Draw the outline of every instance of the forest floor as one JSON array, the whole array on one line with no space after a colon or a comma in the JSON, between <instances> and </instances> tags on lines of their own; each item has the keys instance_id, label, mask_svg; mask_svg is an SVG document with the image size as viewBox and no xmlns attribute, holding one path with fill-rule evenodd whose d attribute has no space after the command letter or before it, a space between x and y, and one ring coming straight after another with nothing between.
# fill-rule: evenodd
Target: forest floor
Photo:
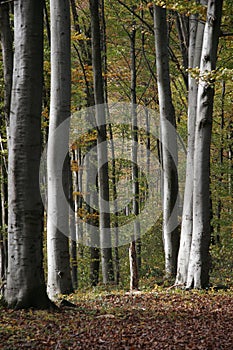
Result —
<instances>
[{"instance_id":1,"label":"forest floor","mask_svg":"<svg viewBox=\"0 0 233 350\"><path fill-rule=\"evenodd\" d=\"M68 300L73 303L76 307L64 306L55 311L20 310L16 311L0 307L0 349L10 350L19 349L103 349L115 350L126 349L130 350L139 349L172 349L176 350L185 349L197 349L210 350L233 349L233 289L226 291L216 291L212 290L199 292L178 291L171 289L155 289L149 292L139 292L134 294L118 291L94 293L80 293L69 296Z\"/></svg>"}]
</instances>

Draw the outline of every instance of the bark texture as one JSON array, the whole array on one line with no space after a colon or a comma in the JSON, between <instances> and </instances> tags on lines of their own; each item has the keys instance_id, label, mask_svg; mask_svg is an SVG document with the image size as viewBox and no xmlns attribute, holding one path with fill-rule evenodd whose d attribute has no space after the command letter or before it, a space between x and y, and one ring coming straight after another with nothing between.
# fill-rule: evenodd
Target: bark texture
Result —
<instances>
[{"instance_id":1,"label":"bark texture","mask_svg":"<svg viewBox=\"0 0 233 350\"><path fill-rule=\"evenodd\" d=\"M177 207L176 203L178 196L178 179L176 166L177 164L177 143L176 136L174 132L176 125L174 108L172 102L169 71L168 48L168 35L166 17L166 10L158 6L154 5L154 23L155 39L156 55L157 79L159 99L160 117L161 140L163 176L163 187L162 191L163 207L163 236L165 256L165 270L167 277L176 275L177 258L179 243ZM173 128L169 127L169 124L174 127Z\"/></svg>"},{"instance_id":2,"label":"bark texture","mask_svg":"<svg viewBox=\"0 0 233 350\"><path fill-rule=\"evenodd\" d=\"M42 206L39 185L39 170L41 146L41 117L42 83L43 23L42 1L19 0L14 2L14 24L15 32L14 36L15 48L13 82L10 119L9 140L8 198L9 210L8 235L8 263L7 284L5 298L10 307L21 308L27 308L31 307L44 308L49 306L50 302L47 296L42 266Z\"/></svg>"},{"instance_id":3,"label":"bark texture","mask_svg":"<svg viewBox=\"0 0 233 350\"><path fill-rule=\"evenodd\" d=\"M60 124L70 116L71 77L70 58L70 21L69 0L50 0L51 24L51 91L50 114L49 135L47 168L48 176L48 209L47 232L48 279L47 284L47 291L52 300L58 293L67 294L73 291L71 278L69 248L68 236L69 230L69 208L67 204L65 207L60 199L60 189L59 185L61 180L57 175L61 166L61 155L66 149L68 153L69 127L68 122L63 129L63 133L59 139L54 137L55 130ZM69 172L67 160L63 167L63 190L67 196L68 202L69 180Z\"/></svg>"},{"instance_id":4,"label":"bark texture","mask_svg":"<svg viewBox=\"0 0 233 350\"><path fill-rule=\"evenodd\" d=\"M192 237L193 227L193 164L194 152L195 130L197 106L197 99L198 85L195 79L189 73L188 82L188 139L187 152L186 175L183 209L182 218L181 232L180 245L178 257L178 261L176 281L176 285L185 285L186 283L188 268ZM204 22L199 20L198 15L191 15L189 22L189 43L188 56L189 68L200 67L200 60L202 47L204 28ZM207 2L204 0L203 4Z\"/></svg>"},{"instance_id":5,"label":"bark texture","mask_svg":"<svg viewBox=\"0 0 233 350\"><path fill-rule=\"evenodd\" d=\"M198 86L197 105L197 114L195 132L193 182L193 232L187 280L187 288L205 288L209 283L210 256L209 252L210 236L210 168L210 150L212 126L213 103L214 95L214 82L210 79L200 77ZM208 0L207 17L204 32L200 68L200 74L202 75L215 69L216 67L218 40L219 40L222 6L222 0Z\"/></svg>"}]
</instances>

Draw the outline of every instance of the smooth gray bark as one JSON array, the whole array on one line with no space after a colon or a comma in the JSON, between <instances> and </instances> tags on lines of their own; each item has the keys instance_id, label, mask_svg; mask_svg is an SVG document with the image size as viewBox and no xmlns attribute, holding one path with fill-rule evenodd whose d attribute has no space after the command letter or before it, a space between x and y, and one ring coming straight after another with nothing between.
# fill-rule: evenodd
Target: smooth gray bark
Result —
<instances>
[{"instance_id":1,"label":"smooth gray bark","mask_svg":"<svg viewBox=\"0 0 233 350\"><path fill-rule=\"evenodd\" d=\"M49 306L50 302L47 296L42 265L42 205L39 186L39 171L41 148L41 133L42 73L43 38L43 20L42 1L20 0L14 2L14 38L15 48L13 82L11 105L9 136L8 198L9 211L8 232L8 263L7 284L5 298L10 307L21 308L27 308L31 307L44 308Z\"/></svg>"},{"instance_id":2,"label":"smooth gray bark","mask_svg":"<svg viewBox=\"0 0 233 350\"><path fill-rule=\"evenodd\" d=\"M193 231L187 280L187 288L202 288L208 286L209 282L210 257L209 253L210 235L210 167L210 149L212 126L212 118L214 93L213 80L199 78L197 102L197 114L195 132L194 157L193 198ZM200 66L200 74L204 74L216 69L217 51L220 29L222 6L222 0L208 0L207 17L204 31L203 42Z\"/></svg>"},{"instance_id":3,"label":"smooth gray bark","mask_svg":"<svg viewBox=\"0 0 233 350\"><path fill-rule=\"evenodd\" d=\"M195 130L197 106L197 99L198 85L195 79L191 77L191 73L189 73L188 82L188 136L186 168L186 177L184 197L182 219L180 243L177 268L176 284L185 286L186 284L187 275L189 260L192 237L193 225L193 164L194 152ZM191 15L189 22L189 43L188 56L189 68L193 68L200 67L200 60L202 47L204 28L204 22L198 19L198 15Z\"/></svg>"},{"instance_id":4,"label":"smooth gray bark","mask_svg":"<svg viewBox=\"0 0 233 350\"><path fill-rule=\"evenodd\" d=\"M163 169L163 187L162 191L163 205L163 237L165 257L165 271L167 277L172 276L176 273L177 258L179 242L177 207L175 204L178 196L178 178L176 166L177 162L177 140L171 133L168 126L170 122L174 129L176 125L175 118L175 113L172 101L169 72L168 49L168 37L166 17L166 11L164 8L154 5L154 26L155 38L156 58L158 93L159 97L160 119L162 159ZM171 151L174 153L172 157Z\"/></svg>"},{"instance_id":5,"label":"smooth gray bark","mask_svg":"<svg viewBox=\"0 0 233 350\"><path fill-rule=\"evenodd\" d=\"M61 140L52 136L59 125L70 116L71 79L70 56L70 21L69 0L50 0L50 6L51 30L51 93L50 110L49 139L47 155L48 195L47 243L48 272L47 289L49 296L53 299L59 294L67 294L73 291L72 284L70 267L69 244L67 235L69 231L69 207L61 205L59 184L61 180L56 176L61 165L59 160L64 149L68 149L69 132L68 123ZM68 199L68 164L64 164L63 171L63 189Z\"/></svg>"}]
</instances>

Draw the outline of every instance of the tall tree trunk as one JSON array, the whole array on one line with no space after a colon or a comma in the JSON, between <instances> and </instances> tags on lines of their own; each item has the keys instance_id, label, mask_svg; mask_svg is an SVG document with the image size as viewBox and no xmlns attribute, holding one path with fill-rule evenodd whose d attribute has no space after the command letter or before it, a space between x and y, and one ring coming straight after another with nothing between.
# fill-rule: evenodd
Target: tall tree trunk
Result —
<instances>
[{"instance_id":1,"label":"tall tree trunk","mask_svg":"<svg viewBox=\"0 0 233 350\"><path fill-rule=\"evenodd\" d=\"M113 189L114 209L114 213L115 213L113 225L114 225L114 255L115 283L119 285L120 273L120 266L118 246L119 242L119 237L118 214L117 197L116 174L116 170L114 141L111 122L109 125L109 136L111 144L112 171L112 183ZM108 98L107 75L108 71L107 60L107 44L106 31L105 8L105 0L101 0L101 5L100 3L101 11L101 21L102 43L103 66L104 80L103 78L104 88L104 95L105 101L107 108L107 113L109 113L108 104Z\"/></svg>"},{"instance_id":2,"label":"tall tree trunk","mask_svg":"<svg viewBox=\"0 0 233 350\"><path fill-rule=\"evenodd\" d=\"M187 288L200 288L208 286L209 282L210 257L209 255L210 233L210 190L209 186L210 166L210 149L212 126L212 119L214 94L213 81L207 80L200 78L198 88L197 111L194 152L194 166L193 209L193 232L187 280ZM204 74L215 69L216 65L218 41L220 30L222 7L222 0L208 1L207 18L204 32L200 68L200 74Z\"/></svg>"},{"instance_id":3,"label":"tall tree trunk","mask_svg":"<svg viewBox=\"0 0 233 350\"><path fill-rule=\"evenodd\" d=\"M135 42L136 34L135 23L133 23L133 27L130 36L130 46L131 68L131 107L132 129L132 173L133 195L133 214L135 215L134 222L134 232L133 232L129 248L130 279L130 290L137 290L139 286L139 276L137 256L136 240L140 235L140 224L137 217L139 214L139 184L138 177L139 175L137 161L138 156L137 152L138 142L137 112L137 108L136 103L137 103L136 92L136 61Z\"/></svg>"},{"instance_id":4,"label":"tall tree trunk","mask_svg":"<svg viewBox=\"0 0 233 350\"><path fill-rule=\"evenodd\" d=\"M177 165L177 144L176 135L171 132L176 126L175 119L175 113L172 101L169 72L168 49L168 35L166 17L166 10L158 6L154 5L154 25L155 37L156 57L157 77L160 112L160 122L162 149L163 177L163 195L163 236L165 256L165 271L167 277L176 275L177 258L179 243L177 208L176 202L178 197L178 177L176 165ZM169 127L170 123L173 128Z\"/></svg>"},{"instance_id":5,"label":"tall tree trunk","mask_svg":"<svg viewBox=\"0 0 233 350\"><path fill-rule=\"evenodd\" d=\"M182 218L181 232L180 245L178 257L178 263L176 281L176 285L185 285L186 283L188 268L192 237L193 223L193 164L194 152L195 130L196 118L198 85L195 79L191 77L191 73L189 73L188 84L189 85L188 92L188 139L187 152L186 175L183 209ZM198 15L191 15L189 22L189 47L188 54L189 68L200 67L200 60L202 47L204 28L204 22L198 19ZM206 0L202 3L206 2Z\"/></svg>"},{"instance_id":6,"label":"tall tree trunk","mask_svg":"<svg viewBox=\"0 0 233 350\"><path fill-rule=\"evenodd\" d=\"M14 2L14 35L15 49L13 83L11 106L9 136L9 155L8 188L9 219L8 226L8 265L7 284L5 298L10 307L21 308L27 308L31 307L44 308L49 306L50 302L47 296L42 265L42 205L39 186L39 170L41 150L41 115L42 93L42 84L43 30L43 18L42 1L19 0Z\"/></svg>"},{"instance_id":7,"label":"tall tree trunk","mask_svg":"<svg viewBox=\"0 0 233 350\"><path fill-rule=\"evenodd\" d=\"M114 280L112 256L110 229L109 191L108 160L107 144L106 143L107 139L106 126L106 113L104 103L104 90L102 74L102 62L101 55L100 34L99 11L99 0L90 0L91 25L92 47L92 60L94 79L94 95L96 108L95 108L97 128L97 146L98 168L99 203L99 212L100 210L99 221L100 238L101 254L103 283L108 283Z\"/></svg>"},{"instance_id":8,"label":"tall tree trunk","mask_svg":"<svg viewBox=\"0 0 233 350\"><path fill-rule=\"evenodd\" d=\"M72 284L70 267L69 244L67 236L69 228L68 222L69 214L68 205L64 207L60 198L59 188L60 180L57 176L58 168L61 167L60 161L61 153L64 149L68 149L69 130L67 125L67 131L64 127L64 134L61 139L55 138L54 133L57 127L70 116L71 73L70 62L70 23L69 0L50 0L51 30L51 91L50 114L48 151L47 169L48 173L48 208L47 231L48 280L47 283L47 290L50 297L54 299L57 294L66 294L73 291ZM68 164L64 164L63 171L64 178L63 185L64 191L68 197Z\"/></svg>"}]
</instances>

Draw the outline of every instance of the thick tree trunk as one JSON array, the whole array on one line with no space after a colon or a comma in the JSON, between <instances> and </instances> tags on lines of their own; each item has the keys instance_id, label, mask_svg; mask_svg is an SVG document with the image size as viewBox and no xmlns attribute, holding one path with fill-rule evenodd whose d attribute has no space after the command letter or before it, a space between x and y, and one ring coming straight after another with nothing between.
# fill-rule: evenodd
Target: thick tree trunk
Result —
<instances>
[{"instance_id":1,"label":"thick tree trunk","mask_svg":"<svg viewBox=\"0 0 233 350\"><path fill-rule=\"evenodd\" d=\"M95 108L97 128L98 133L97 136L97 146L98 168L99 203L99 223L100 237L101 255L102 267L103 283L108 283L114 280L112 253L112 245L110 231L110 221L109 198L109 187L108 164L107 140L106 125L106 113L104 103L104 90L102 74L102 62L101 55L100 34L99 11L99 1L95 0L90 0L91 25L92 41L92 60L94 79L94 95L96 108Z\"/></svg>"},{"instance_id":2,"label":"thick tree trunk","mask_svg":"<svg viewBox=\"0 0 233 350\"><path fill-rule=\"evenodd\" d=\"M208 286L209 280L210 258L209 254L210 234L210 190L209 186L210 166L210 149L212 126L213 100L214 94L213 81L200 78L198 87L197 108L197 114L195 135L194 156L194 176L193 180L194 184L193 191L193 232L187 280L187 288L202 288ZM200 70L200 74L204 74L215 69L216 65L218 41L219 37L222 8L222 0L208 1L207 18L204 31Z\"/></svg>"},{"instance_id":3,"label":"thick tree trunk","mask_svg":"<svg viewBox=\"0 0 233 350\"><path fill-rule=\"evenodd\" d=\"M170 123L174 129L176 125L175 118L175 113L172 101L169 72L168 49L168 37L166 17L166 10L158 6L154 5L154 26L155 36L156 58L156 62L158 81L157 79L158 86L160 113L160 121L162 149L163 179L163 191L162 195L163 201L163 236L165 256L165 271L167 277L175 275L176 271L179 242L177 207L176 203L178 196L178 188L177 159L177 142L175 133L172 132L173 129L169 127Z\"/></svg>"},{"instance_id":4,"label":"thick tree trunk","mask_svg":"<svg viewBox=\"0 0 233 350\"><path fill-rule=\"evenodd\" d=\"M46 291L42 266L42 206L39 185L39 171L41 147L41 114L42 92L42 66L43 44L43 20L42 1L19 0L14 2L14 26L15 32L14 36L15 48L13 83L10 120L9 137L8 200L9 208L8 237L8 263L7 284L5 296L7 302L10 307L21 308L35 307L40 308L47 308L50 304Z\"/></svg>"},{"instance_id":5,"label":"thick tree trunk","mask_svg":"<svg viewBox=\"0 0 233 350\"><path fill-rule=\"evenodd\" d=\"M69 228L69 214L68 205L64 207L60 199L59 186L60 180L57 176L58 170L61 166L60 161L61 153L64 149L68 149L69 129L65 130L62 139L55 138L53 133L60 124L70 116L70 91L71 87L70 50L70 23L69 0L50 0L51 24L51 92L50 115L47 170L48 172L48 209L47 232L48 281L47 282L47 290L50 297L54 299L57 294L66 294L73 291L72 284L70 267L69 244L67 236ZM63 169L63 187L68 199L68 169L66 164Z\"/></svg>"},{"instance_id":6,"label":"thick tree trunk","mask_svg":"<svg viewBox=\"0 0 233 350\"><path fill-rule=\"evenodd\" d=\"M176 284L185 286L186 284L187 275L189 260L192 237L193 223L193 162L194 152L195 130L197 103L197 97L198 85L193 77L189 73L188 86L189 84L188 93L188 139L187 152L186 175L182 220L181 230L180 245L178 257L178 263L176 280ZM190 27L189 30L189 47L188 54L189 68L200 67L200 61L204 29L204 23L198 20L198 15L191 15L189 22Z\"/></svg>"}]
</instances>

